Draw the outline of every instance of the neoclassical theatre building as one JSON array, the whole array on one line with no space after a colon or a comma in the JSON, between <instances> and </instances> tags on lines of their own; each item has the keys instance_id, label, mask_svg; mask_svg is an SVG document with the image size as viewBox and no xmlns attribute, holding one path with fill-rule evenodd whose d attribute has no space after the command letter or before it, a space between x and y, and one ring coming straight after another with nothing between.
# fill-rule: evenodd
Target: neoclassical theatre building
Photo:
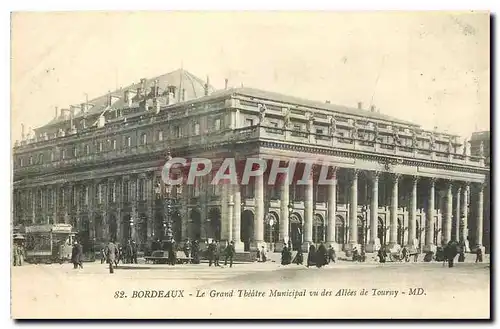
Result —
<instances>
[{"instance_id":1,"label":"neoclassical theatre building","mask_svg":"<svg viewBox=\"0 0 500 329\"><path fill-rule=\"evenodd\" d=\"M382 245L393 247L408 245L430 251L449 240L468 241L471 247L483 246L484 233L485 195L482 189L490 171L485 165L484 149L473 157L467 144L454 135L422 129L419 125L382 114L373 106L366 108L360 103L352 107L334 105L329 102L318 102L251 88L227 89L217 91L208 83L183 70L177 70L115 91L56 112L52 121L37 129L27 131L14 148L14 225L29 225L41 223L71 223L86 243L102 243L111 238L121 242L133 237L142 248L155 239L164 239L166 218L165 197L167 189L160 177L168 149L174 157L199 157L212 159L215 164L230 156L242 161L250 157L282 161L283 165L292 159L314 160L330 166L330 177L335 177L335 185L317 185L318 169L306 185L268 184L267 176L260 176L246 185L210 185L211 175L197 179L195 185L174 186L169 197L176 197L175 210L168 218L176 241L190 239L234 241L238 251L249 251L266 244L272 249L280 250L284 242L291 242L295 249L324 241L341 251L362 245L369 251L377 250Z\"/></svg>"}]
</instances>

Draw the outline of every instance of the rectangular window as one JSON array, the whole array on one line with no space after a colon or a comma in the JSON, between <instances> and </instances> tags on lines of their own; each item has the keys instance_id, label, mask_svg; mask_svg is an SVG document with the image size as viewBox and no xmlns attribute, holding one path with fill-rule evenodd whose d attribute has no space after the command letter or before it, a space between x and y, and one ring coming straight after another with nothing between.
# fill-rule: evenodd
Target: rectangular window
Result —
<instances>
[{"instance_id":1,"label":"rectangular window","mask_svg":"<svg viewBox=\"0 0 500 329\"><path fill-rule=\"evenodd\" d=\"M197 122L195 122L193 126L193 132L195 136L198 136L200 133L200 124Z\"/></svg>"},{"instance_id":2,"label":"rectangular window","mask_svg":"<svg viewBox=\"0 0 500 329\"><path fill-rule=\"evenodd\" d=\"M146 200L145 199L145 179L141 179L139 180L138 193L139 194L138 197L140 201Z\"/></svg>"},{"instance_id":3,"label":"rectangular window","mask_svg":"<svg viewBox=\"0 0 500 329\"><path fill-rule=\"evenodd\" d=\"M222 130L221 129L221 120L222 119L218 118L216 119L215 119L214 123L214 127L216 131Z\"/></svg>"},{"instance_id":4,"label":"rectangular window","mask_svg":"<svg viewBox=\"0 0 500 329\"><path fill-rule=\"evenodd\" d=\"M157 139L158 141L162 141L163 139L163 133L162 131L158 131L157 134Z\"/></svg>"},{"instance_id":5,"label":"rectangular window","mask_svg":"<svg viewBox=\"0 0 500 329\"><path fill-rule=\"evenodd\" d=\"M277 128L278 128L278 122L272 121L273 122L269 122L272 127Z\"/></svg>"},{"instance_id":6,"label":"rectangular window","mask_svg":"<svg viewBox=\"0 0 500 329\"><path fill-rule=\"evenodd\" d=\"M181 131L179 126L174 126L173 129L174 137L176 138L180 138L181 136Z\"/></svg>"},{"instance_id":7,"label":"rectangular window","mask_svg":"<svg viewBox=\"0 0 500 329\"><path fill-rule=\"evenodd\" d=\"M117 145L116 140L112 140L111 145L112 143L112 150L116 150Z\"/></svg>"},{"instance_id":8,"label":"rectangular window","mask_svg":"<svg viewBox=\"0 0 500 329\"><path fill-rule=\"evenodd\" d=\"M246 120L245 118L245 126L249 127L254 125L254 123L253 119L251 119L247 118Z\"/></svg>"},{"instance_id":9,"label":"rectangular window","mask_svg":"<svg viewBox=\"0 0 500 329\"><path fill-rule=\"evenodd\" d=\"M108 201L109 203L113 203L116 202L116 196L115 183L113 182L109 184Z\"/></svg>"},{"instance_id":10,"label":"rectangular window","mask_svg":"<svg viewBox=\"0 0 500 329\"><path fill-rule=\"evenodd\" d=\"M71 203L72 205L76 205L77 194L77 190L76 186L73 186L71 192Z\"/></svg>"},{"instance_id":11,"label":"rectangular window","mask_svg":"<svg viewBox=\"0 0 500 329\"><path fill-rule=\"evenodd\" d=\"M316 134L323 135L324 134L324 130L320 128L317 128L316 130Z\"/></svg>"},{"instance_id":12,"label":"rectangular window","mask_svg":"<svg viewBox=\"0 0 500 329\"><path fill-rule=\"evenodd\" d=\"M293 128L294 126L294 130L299 130L300 132L301 128L301 125L299 124L294 124Z\"/></svg>"},{"instance_id":13,"label":"rectangular window","mask_svg":"<svg viewBox=\"0 0 500 329\"><path fill-rule=\"evenodd\" d=\"M97 200L98 204L100 204L104 203L104 184L99 184L97 187Z\"/></svg>"}]
</instances>

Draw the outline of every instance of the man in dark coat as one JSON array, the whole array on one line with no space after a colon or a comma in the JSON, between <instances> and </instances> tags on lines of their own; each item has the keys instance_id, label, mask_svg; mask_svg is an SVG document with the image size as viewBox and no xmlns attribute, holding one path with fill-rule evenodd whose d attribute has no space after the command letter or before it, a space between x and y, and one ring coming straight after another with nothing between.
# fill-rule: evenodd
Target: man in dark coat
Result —
<instances>
[{"instance_id":1,"label":"man in dark coat","mask_svg":"<svg viewBox=\"0 0 500 329\"><path fill-rule=\"evenodd\" d=\"M448 267L453 267L454 265L454 259L458 253L457 246L456 242L450 241L445 247L444 249L445 257L448 262Z\"/></svg>"},{"instance_id":2,"label":"man in dark coat","mask_svg":"<svg viewBox=\"0 0 500 329\"><path fill-rule=\"evenodd\" d=\"M330 245L329 244L328 253L328 264L331 261L336 262L336 254L334 248Z\"/></svg>"},{"instance_id":3,"label":"man in dark coat","mask_svg":"<svg viewBox=\"0 0 500 329\"><path fill-rule=\"evenodd\" d=\"M190 254L192 246L190 241L189 238L188 238L184 244L183 249L184 252L187 259L190 255Z\"/></svg>"},{"instance_id":4,"label":"man in dark coat","mask_svg":"<svg viewBox=\"0 0 500 329\"><path fill-rule=\"evenodd\" d=\"M211 241L208 246L207 254L209 261L209 266L211 266L215 259L216 246L215 241Z\"/></svg>"},{"instance_id":5,"label":"man in dark coat","mask_svg":"<svg viewBox=\"0 0 500 329\"><path fill-rule=\"evenodd\" d=\"M114 267L116 258L117 248L113 241L110 241L106 247L106 252L107 262L109 265L109 271L110 273L114 273Z\"/></svg>"},{"instance_id":6,"label":"man in dark coat","mask_svg":"<svg viewBox=\"0 0 500 329\"><path fill-rule=\"evenodd\" d=\"M74 267L74 269L77 269L78 267L83 269L83 248L81 244L77 241L76 240L72 250L72 260Z\"/></svg>"},{"instance_id":7,"label":"man in dark coat","mask_svg":"<svg viewBox=\"0 0 500 329\"><path fill-rule=\"evenodd\" d=\"M221 250L220 242L216 241L215 244L214 265L220 267L219 260L220 262Z\"/></svg>"},{"instance_id":8,"label":"man in dark coat","mask_svg":"<svg viewBox=\"0 0 500 329\"><path fill-rule=\"evenodd\" d=\"M284 265L289 265L291 262L291 253L289 249L286 244L284 244L283 249L281 253L281 264Z\"/></svg>"},{"instance_id":9,"label":"man in dark coat","mask_svg":"<svg viewBox=\"0 0 500 329\"><path fill-rule=\"evenodd\" d=\"M313 245L312 244L309 248L308 256L307 258L307 262L306 267L313 266L315 265L316 251L316 247Z\"/></svg>"},{"instance_id":10,"label":"man in dark coat","mask_svg":"<svg viewBox=\"0 0 500 329\"><path fill-rule=\"evenodd\" d=\"M483 255L482 248L479 246L477 246L476 251L476 258L475 263L479 263L478 262L482 263L483 261Z\"/></svg>"},{"instance_id":11,"label":"man in dark coat","mask_svg":"<svg viewBox=\"0 0 500 329\"><path fill-rule=\"evenodd\" d=\"M326 248L323 243L321 243L318 248L316 254L316 266L319 268L327 264L328 264L328 253Z\"/></svg>"},{"instance_id":12,"label":"man in dark coat","mask_svg":"<svg viewBox=\"0 0 500 329\"><path fill-rule=\"evenodd\" d=\"M379 262L381 263L385 263L386 261L387 254L386 253L385 248L384 246L380 246L382 247L378 250L378 254Z\"/></svg>"},{"instance_id":13,"label":"man in dark coat","mask_svg":"<svg viewBox=\"0 0 500 329\"><path fill-rule=\"evenodd\" d=\"M302 248L299 248L295 257L294 262L294 263L298 265L302 265L303 263L303 253L301 249Z\"/></svg>"},{"instance_id":14,"label":"man in dark coat","mask_svg":"<svg viewBox=\"0 0 500 329\"><path fill-rule=\"evenodd\" d=\"M131 255L132 255L131 259L131 263L137 264L137 258L138 248L136 243L133 239L131 242Z\"/></svg>"},{"instance_id":15,"label":"man in dark coat","mask_svg":"<svg viewBox=\"0 0 500 329\"><path fill-rule=\"evenodd\" d=\"M227 262L229 258L230 261L230 267L232 267L233 263L233 258L235 254L235 250L234 243L232 240L231 243L226 247L225 252L225 258L224 265L227 266Z\"/></svg>"},{"instance_id":16,"label":"man in dark coat","mask_svg":"<svg viewBox=\"0 0 500 329\"><path fill-rule=\"evenodd\" d=\"M199 244L198 240L195 240L192 245L191 252L191 256L192 260L191 260L193 264L198 264L200 263L199 250Z\"/></svg>"}]
</instances>

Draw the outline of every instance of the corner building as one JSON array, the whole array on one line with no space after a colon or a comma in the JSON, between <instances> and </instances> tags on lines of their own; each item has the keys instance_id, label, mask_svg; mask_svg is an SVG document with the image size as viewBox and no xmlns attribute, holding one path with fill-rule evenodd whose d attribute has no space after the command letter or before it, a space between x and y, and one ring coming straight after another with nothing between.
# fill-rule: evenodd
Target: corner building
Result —
<instances>
[{"instance_id":1,"label":"corner building","mask_svg":"<svg viewBox=\"0 0 500 329\"><path fill-rule=\"evenodd\" d=\"M14 146L14 225L27 225L38 223L70 223L76 228L83 240L99 244L112 238L122 242L131 237L143 248L154 239L164 237L165 209L162 194L161 172L168 149L174 157L208 158L217 163L230 156L241 162L252 156L270 160L279 159L284 167L291 160L318 160L318 165L328 164L330 177L335 177L335 185L317 185L319 170L315 167L307 185L268 184L267 176L257 178L248 185L210 185L210 175L197 180L194 186L184 186L178 196L177 210L171 221L175 240L216 238L222 241L235 241L237 251L252 250L267 244L279 252L284 242L291 242L295 249L324 241L341 251L364 245L368 251L376 251L382 244L396 248L407 245L429 250L451 240L467 240L472 248L483 245L484 184L490 170L484 164L485 154L471 156L469 147L460 141L458 136L423 129L418 125L381 114L373 107L365 110L361 104L352 108L307 100L251 88L239 88L216 91L206 82L182 69L113 92L67 109L56 110L55 118L46 125L28 133Z\"/></svg>"}]
</instances>

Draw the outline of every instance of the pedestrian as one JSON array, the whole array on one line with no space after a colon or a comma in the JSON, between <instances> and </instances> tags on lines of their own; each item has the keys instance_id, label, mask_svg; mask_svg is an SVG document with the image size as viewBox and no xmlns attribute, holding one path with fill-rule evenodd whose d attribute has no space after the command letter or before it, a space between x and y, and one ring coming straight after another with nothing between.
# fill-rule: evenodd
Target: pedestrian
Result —
<instances>
[{"instance_id":1,"label":"pedestrian","mask_svg":"<svg viewBox=\"0 0 500 329\"><path fill-rule=\"evenodd\" d=\"M12 248L13 254L13 266L19 266L19 249L18 245L14 243L13 246L13 250Z\"/></svg>"},{"instance_id":2,"label":"pedestrian","mask_svg":"<svg viewBox=\"0 0 500 329\"><path fill-rule=\"evenodd\" d=\"M106 248L106 252L107 262L109 265L109 272L110 274L114 273L114 268L116 257L117 252L117 248L113 240L112 241L111 239Z\"/></svg>"},{"instance_id":3,"label":"pedestrian","mask_svg":"<svg viewBox=\"0 0 500 329\"><path fill-rule=\"evenodd\" d=\"M378 254L379 262L381 263L385 263L386 261L386 255L387 257L384 246L380 246L382 247L378 250Z\"/></svg>"},{"instance_id":4,"label":"pedestrian","mask_svg":"<svg viewBox=\"0 0 500 329\"><path fill-rule=\"evenodd\" d=\"M74 269L77 269L78 265L77 258L77 242L75 241L73 245L72 250L71 262L73 263Z\"/></svg>"},{"instance_id":5,"label":"pedestrian","mask_svg":"<svg viewBox=\"0 0 500 329\"><path fill-rule=\"evenodd\" d=\"M261 254L259 249L257 248L256 254L256 258L257 262L260 262L261 260Z\"/></svg>"},{"instance_id":6,"label":"pedestrian","mask_svg":"<svg viewBox=\"0 0 500 329\"><path fill-rule=\"evenodd\" d=\"M403 259L406 263L407 262L409 261L408 254L408 250L406 246L405 245L402 249L401 254L402 252L402 261Z\"/></svg>"},{"instance_id":7,"label":"pedestrian","mask_svg":"<svg viewBox=\"0 0 500 329\"><path fill-rule=\"evenodd\" d=\"M208 245L207 251L207 255L209 260L209 267L211 267L213 262L214 262L215 258L215 250L216 246L214 241L211 241Z\"/></svg>"},{"instance_id":8,"label":"pedestrian","mask_svg":"<svg viewBox=\"0 0 500 329\"><path fill-rule=\"evenodd\" d=\"M328 262L329 264L331 260L334 263L336 263L336 254L334 249L331 244L330 246L329 244L328 253Z\"/></svg>"},{"instance_id":9,"label":"pedestrian","mask_svg":"<svg viewBox=\"0 0 500 329\"><path fill-rule=\"evenodd\" d=\"M317 267L320 268L328 264L328 253L326 248L322 242L317 249L316 254L316 258L315 262Z\"/></svg>"},{"instance_id":10,"label":"pedestrian","mask_svg":"<svg viewBox=\"0 0 500 329\"><path fill-rule=\"evenodd\" d=\"M132 255L131 259L131 263L136 264L137 264L137 260L138 248L136 243L133 239L131 242L131 255Z\"/></svg>"},{"instance_id":11,"label":"pedestrian","mask_svg":"<svg viewBox=\"0 0 500 329\"><path fill-rule=\"evenodd\" d=\"M283 249L281 253L281 264L284 265L289 265L291 262L291 253L289 249L286 244L284 244Z\"/></svg>"},{"instance_id":12,"label":"pedestrian","mask_svg":"<svg viewBox=\"0 0 500 329\"><path fill-rule=\"evenodd\" d=\"M200 263L199 250L199 244L198 240L195 240L192 245L191 254L191 258L192 258L191 262L194 264L198 264Z\"/></svg>"},{"instance_id":13,"label":"pedestrian","mask_svg":"<svg viewBox=\"0 0 500 329\"><path fill-rule=\"evenodd\" d=\"M299 248L295 257L294 262L295 264L299 265L303 265L303 253L300 247Z\"/></svg>"},{"instance_id":14,"label":"pedestrian","mask_svg":"<svg viewBox=\"0 0 500 329\"><path fill-rule=\"evenodd\" d=\"M76 244L77 252L77 267L83 269L83 248L82 244L80 244L77 240L77 246ZM95 255L94 258L95 260Z\"/></svg>"},{"instance_id":15,"label":"pedestrian","mask_svg":"<svg viewBox=\"0 0 500 329\"><path fill-rule=\"evenodd\" d=\"M316 262L315 260L316 252L316 247L313 245L312 244L309 248L309 250L307 258L307 262L306 266L308 267L310 266L314 266Z\"/></svg>"},{"instance_id":16,"label":"pedestrian","mask_svg":"<svg viewBox=\"0 0 500 329\"><path fill-rule=\"evenodd\" d=\"M267 260L267 256L266 251L264 246L262 246L261 249L261 262L266 262Z\"/></svg>"},{"instance_id":17,"label":"pedestrian","mask_svg":"<svg viewBox=\"0 0 500 329\"><path fill-rule=\"evenodd\" d=\"M105 250L106 249L102 248L100 250L100 254L101 264L103 264L104 263L106 259Z\"/></svg>"},{"instance_id":18,"label":"pedestrian","mask_svg":"<svg viewBox=\"0 0 500 329\"><path fill-rule=\"evenodd\" d=\"M221 266L219 262L220 260L221 253L221 249L220 242L216 240L215 245L214 263L215 266L219 267Z\"/></svg>"},{"instance_id":19,"label":"pedestrian","mask_svg":"<svg viewBox=\"0 0 500 329\"><path fill-rule=\"evenodd\" d=\"M232 240L231 243L226 247L225 254L225 258L224 265L227 266L227 262L229 258L230 263L230 267L232 267L233 263L233 258L235 254L235 250L234 243Z\"/></svg>"},{"instance_id":20,"label":"pedestrian","mask_svg":"<svg viewBox=\"0 0 500 329\"><path fill-rule=\"evenodd\" d=\"M476 258L475 263L479 263L478 262L482 263L483 261L483 255L482 248L478 245L476 249Z\"/></svg>"},{"instance_id":21,"label":"pedestrian","mask_svg":"<svg viewBox=\"0 0 500 329\"><path fill-rule=\"evenodd\" d=\"M184 254L185 252L185 257L188 258L190 257L190 254L192 246L190 241L189 238L185 241L183 248Z\"/></svg>"}]
</instances>

